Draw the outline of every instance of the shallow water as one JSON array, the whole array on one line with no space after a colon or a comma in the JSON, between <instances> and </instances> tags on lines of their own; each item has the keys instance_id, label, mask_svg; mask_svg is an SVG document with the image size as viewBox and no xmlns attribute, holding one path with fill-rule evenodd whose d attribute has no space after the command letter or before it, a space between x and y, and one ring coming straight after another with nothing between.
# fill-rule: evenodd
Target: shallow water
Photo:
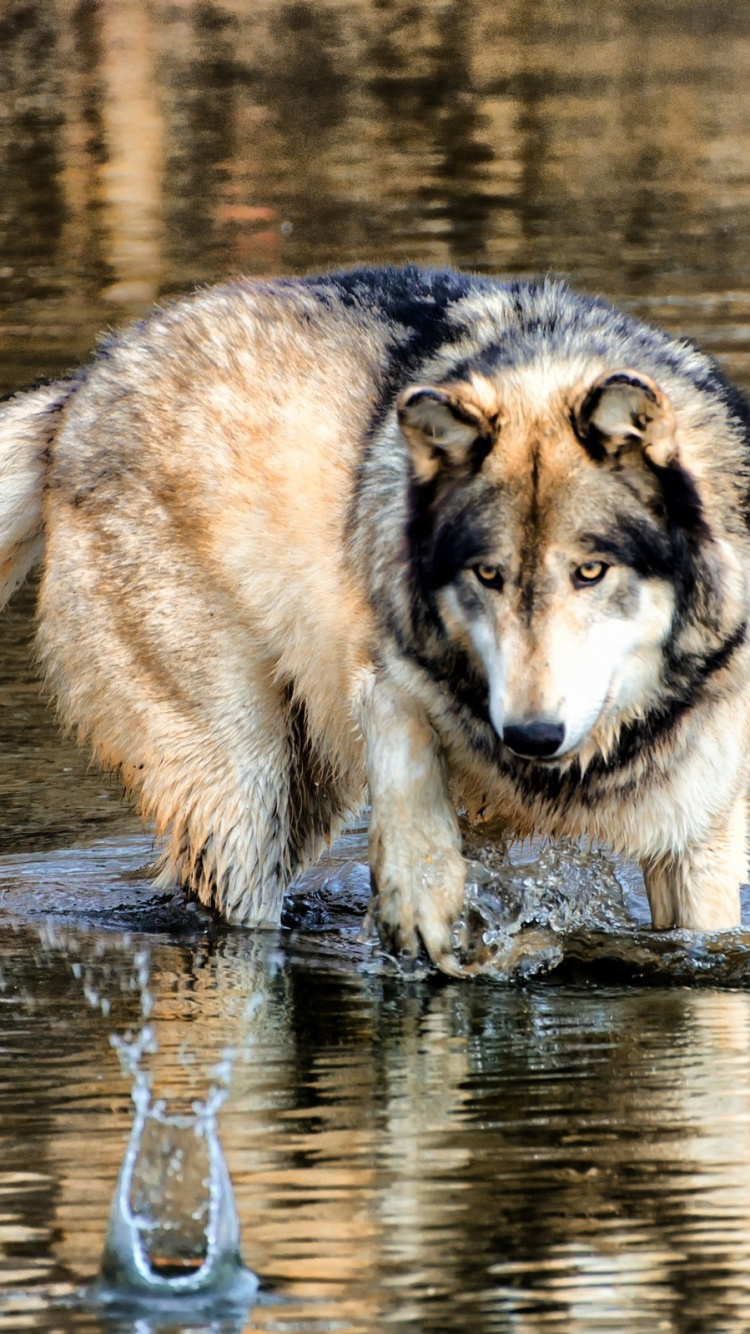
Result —
<instances>
[{"instance_id":1,"label":"shallow water","mask_svg":"<svg viewBox=\"0 0 750 1334\"><path fill-rule=\"evenodd\" d=\"M155 1088L177 1108L205 1094L218 1057L229 1047L235 1055L231 1091L220 1118L222 1141L235 1185L246 1259L269 1284L252 1312L229 1328L282 1330L611 1329L745 1329L750 1239L750 1195L747 1188L750 997L739 991L531 984L521 988L397 978L363 958L354 944L356 924L331 921L318 941L312 931L154 936L39 921L5 926L0 934L0 1066L1 1328L133 1328L132 1316L106 1316L72 1299L97 1266L112 1191L132 1118L129 1078L122 1075L109 1039L140 1025L138 967L147 948L158 1053L152 1060Z\"/></svg>"},{"instance_id":2,"label":"shallow water","mask_svg":"<svg viewBox=\"0 0 750 1334\"><path fill-rule=\"evenodd\" d=\"M31 667L32 588L4 613L0 657L0 1329L59 1329L431 1330L740 1332L746 1328L750 1267L750 928L719 938L650 933L642 885L633 869L575 849L521 849L490 877L477 865L467 931L485 935L492 976L456 984L419 969L407 977L359 934L368 894L364 830L355 828L291 897L279 932L228 931L179 896L154 895L146 873L155 849L111 780L61 738ZM0 17L0 390L63 370L88 355L101 328L139 316L153 300L235 272L284 273L369 261L416 260L502 273L559 272L706 346L744 387L750 383L750 11L729 1L600 0L220 0L6 0ZM148 1018L157 1048L142 1059L155 1096L178 1115L222 1085L219 1131L236 1192L245 1261L264 1281L257 1303L235 1312L106 1311L81 1295L98 1272L112 1195L133 1119L133 1078L111 1043L136 1043Z\"/></svg>"}]
</instances>

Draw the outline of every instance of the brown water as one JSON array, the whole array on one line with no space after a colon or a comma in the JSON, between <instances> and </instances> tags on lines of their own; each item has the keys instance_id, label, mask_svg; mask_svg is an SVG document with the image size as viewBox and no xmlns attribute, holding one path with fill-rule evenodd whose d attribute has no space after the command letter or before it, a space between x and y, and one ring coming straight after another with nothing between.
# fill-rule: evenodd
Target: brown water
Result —
<instances>
[{"instance_id":1,"label":"brown water","mask_svg":"<svg viewBox=\"0 0 750 1334\"><path fill-rule=\"evenodd\" d=\"M501 962L512 984L401 977L357 936L368 892L363 830L355 829L297 892L279 933L225 932L179 897L153 896L145 870L153 849L113 782L62 740L30 666L32 588L4 614L0 668L0 1330L189 1328L293 1331L665 1331L669 1334L737 1334L747 1328L750 1297L750 931L717 940L649 933L638 876L572 850L517 854L502 883L477 888L476 908L499 930ZM747 389L750 382L750 8L725 0L433 0L164 0L4 0L0 10L0 388L7 390L85 359L101 329L139 315L156 299L235 272L286 273L366 261L416 260L502 273L558 272L704 344ZM132 1120L131 1084L110 1039L143 1033L145 986L158 1050L144 1058L156 1094L183 1111L220 1083L229 1089L218 1123L239 1206L245 1259L268 1285L254 1308L236 1316L117 1315L74 1300L100 1264L109 1205Z\"/></svg>"}]
</instances>

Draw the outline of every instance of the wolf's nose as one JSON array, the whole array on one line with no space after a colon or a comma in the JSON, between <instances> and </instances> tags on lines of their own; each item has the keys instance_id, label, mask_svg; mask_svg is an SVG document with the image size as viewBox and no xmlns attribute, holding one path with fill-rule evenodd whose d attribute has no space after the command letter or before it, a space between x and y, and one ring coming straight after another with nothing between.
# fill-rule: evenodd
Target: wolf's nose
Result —
<instances>
[{"instance_id":1,"label":"wolf's nose","mask_svg":"<svg viewBox=\"0 0 750 1334\"><path fill-rule=\"evenodd\" d=\"M504 727L502 733L503 743L517 755L529 758L537 758L550 757L556 753L563 742L565 731L564 725L545 721L536 721L518 725L511 724Z\"/></svg>"}]
</instances>

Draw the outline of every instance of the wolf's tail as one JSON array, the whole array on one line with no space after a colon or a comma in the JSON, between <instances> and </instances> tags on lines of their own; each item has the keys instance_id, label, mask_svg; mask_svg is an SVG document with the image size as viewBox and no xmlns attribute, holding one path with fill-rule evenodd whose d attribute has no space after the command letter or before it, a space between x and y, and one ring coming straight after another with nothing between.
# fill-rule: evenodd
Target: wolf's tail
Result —
<instances>
[{"instance_id":1,"label":"wolf's tail","mask_svg":"<svg viewBox=\"0 0 750 1334\"><path fill-rule=\"evenodd\" d=\"M50 383L20 394L0 404L0 608L4 605L43 553L42 497L50 446L56 433L62 408L78 384L75 380Z\"/></svg>"}]
</instances>

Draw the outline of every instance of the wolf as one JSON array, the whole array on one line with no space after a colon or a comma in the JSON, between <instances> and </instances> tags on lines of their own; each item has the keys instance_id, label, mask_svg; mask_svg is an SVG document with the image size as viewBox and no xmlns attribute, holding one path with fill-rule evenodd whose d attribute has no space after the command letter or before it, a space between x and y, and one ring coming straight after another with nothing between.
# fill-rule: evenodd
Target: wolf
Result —
<instances>
[{"instance_id":1,"label":"wolf","mask_svg":"<svg viewBox=\"0 0 750 1334\"><path fill-rule=\"evenodd\" d=\"M158 884L183 886L233 924L278 924L285 889L367 801L374 916L386 949L409 956L423 949L448 974L472 969L456 941L466 882L460 818L508 837L589 837L639 861L656 929L727 930L740 924L739 884L745 879L750 737L750 411L741 395L702 352L556 280L508 281L408 266L269 280L235 280L178 300L101 343L89 366L10 398L0 410L0 595L5 601L35 563L41 562L37 641L41 667L65 722L122 781L164 844Z\"/></svg>"}]
</instances>

